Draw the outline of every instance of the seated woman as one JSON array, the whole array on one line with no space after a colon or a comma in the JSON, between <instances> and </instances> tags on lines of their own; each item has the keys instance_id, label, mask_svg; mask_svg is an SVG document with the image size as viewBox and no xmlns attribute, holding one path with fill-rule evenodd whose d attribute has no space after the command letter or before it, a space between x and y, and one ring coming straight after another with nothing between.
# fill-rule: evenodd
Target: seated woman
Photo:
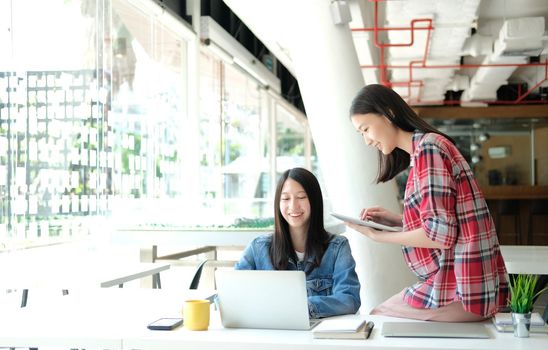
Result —
<instances>
[{"instance_id":1,"label":"seated woman","mask_svg":"<svg viewBox=\"0 0 548 350\"><path fill-rule=\"evenodd\" d=\"M275 233L257 237L247 246L240 261L235 265L235 269L246 270L301 270L306 274L309 311L310 317L316 318L356 313L361 305L359 293L360 285L355 269L355 264L348 241L345 237L331 234L326 231L323 224L323 198L319 184L315 176L304 168L294 168L284 172L278 182L275 197Z\"/></svg>"}]
</instances>

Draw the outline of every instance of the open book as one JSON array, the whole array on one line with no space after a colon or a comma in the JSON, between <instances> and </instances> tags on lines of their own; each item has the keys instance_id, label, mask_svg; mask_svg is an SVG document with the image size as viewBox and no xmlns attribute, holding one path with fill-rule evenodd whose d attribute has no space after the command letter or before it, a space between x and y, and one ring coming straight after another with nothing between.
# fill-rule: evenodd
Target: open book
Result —
<instances>
[{"instance_id":1,"label":"open book","mask_svg":"<svg viewBox=\"0 0 548 350\"><path fill-rule=\"evenodd\" d=\"M373 322L367 322L363 319L349 318L336 318L334 319L325 319L317 326L312 331L313 337L317 339L367 339L369 336L374 325Z\"/></svg>"}]
</instances>

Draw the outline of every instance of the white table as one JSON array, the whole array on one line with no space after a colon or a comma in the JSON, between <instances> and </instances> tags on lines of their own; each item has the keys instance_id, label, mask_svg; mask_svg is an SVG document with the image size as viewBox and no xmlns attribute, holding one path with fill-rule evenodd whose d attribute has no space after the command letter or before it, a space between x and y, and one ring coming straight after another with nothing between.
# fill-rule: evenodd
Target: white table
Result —
<instances>
[{"instance_id":1,"label":"white table","mask_svg":"<svg viewBox=\"0 0 548 350\"><path fill-rule=\"evenodd\" d=\"M0 314L0 347L53 347L95 349L123 349L123 340L126 335L151 332L146 328L148 323L162 317L181 317L182 306L185 299L201 299L209 297L214 293L210 291L197 290L189 291L170 291L155 289L127 288L95 288L91 289L71 291L69 295L53 298L46 303L31 304L25 308L9 310Z\"/></svg>"},{"instance_id":2,"label":"white table","mask_svg":"<svg viewBox=\"0 0 548 350\"><path fill-rule=\"evenodd\" d=\"M352 349L389 349L393 350L424 349L456 350L469 349L489 350L534 349L545 349L548 345L548 334L531 334L530 338L515 338L512 333L497 333L489 320L484 322L492 338L487 339L391 338L386 338L381 335L382 325L384 321L400 321L417 322L413 321L387 317L366 315L352 316L374 321L375 327L369 339L365 340L348 340L314 339L310 331L263 330L241 329L223 329L216 314L208 332L191 332L181 328L166 334L161 334L153 332L140 332L124 336L123 345L124 350L134 349L147 350L159 349L166 350L175 350L183 348L205 350L230 349L269 350L279 349L290 350L316 349L329 350Z\"/></svg>"},{"instance_id":3,"label":"white table","mask_svg":"<svg viewBox=\"0 0 548 350\"><path fill-rule=\"evenodd\" d=\"M502 349L506 350L519 349L527 350L548 348L548 334L531 334L530 338L515 338L512 333L497 333L489 321L484 322L491 335L491 339L433 339L385 338L381 336L382 323L388 320L401 320L387 317L366 315L348 316L372 319L376 325L369 340L342 340L314 339L309 331L257 330L247 329L224 329L221 325L218 313L213 312L209 331L193 332L181 327L173 331L151 331L146 328L147 324L158 318L179 316L183 301L189 298L203 298L211 292L189 291L197 294L193 296L188 292L180 293L163 290L131 289L99 289L95 292L80 295L75 293L58 299L57 303L38 308L31 308L19 310L12 315L1 315L0 320L0 347L7 346L38 347L50 345L76 348L133 349L160 349L165 350L186 349L215 350L222 349L285 350L322 349L327 350L359 348L378 349L432 349L455 350L472 349L489 350Z\"/></svg>"},{"instance_id":4,"label":"white table","mask_svg":"<svg viewBox=\"0 0 548 350\"><path fill-rule=\"evenodd\" d=\"M520 273L529 274L548 275L548 246L522 246L502 245L500 247L508 273L516 274Z\"/></svg>"}]
</instances>

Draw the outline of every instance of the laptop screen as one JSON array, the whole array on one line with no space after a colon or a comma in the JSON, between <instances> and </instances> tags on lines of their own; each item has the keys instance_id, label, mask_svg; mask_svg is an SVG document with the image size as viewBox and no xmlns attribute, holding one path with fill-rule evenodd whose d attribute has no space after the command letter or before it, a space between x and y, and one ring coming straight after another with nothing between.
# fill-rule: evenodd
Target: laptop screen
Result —
<instances>
[{"instance_id":1,"label":"laptop screen","mask_svg":"<svg viewBox=\"0 0 548 350\"><path fill-rule=\"evenodd\" d=\"M305 330L310 328L305 274L301 271L276 271L254 270L217 270L215 273L220 314L223 326L229 328L249 328Z\"/></svg>"}]
</instances>

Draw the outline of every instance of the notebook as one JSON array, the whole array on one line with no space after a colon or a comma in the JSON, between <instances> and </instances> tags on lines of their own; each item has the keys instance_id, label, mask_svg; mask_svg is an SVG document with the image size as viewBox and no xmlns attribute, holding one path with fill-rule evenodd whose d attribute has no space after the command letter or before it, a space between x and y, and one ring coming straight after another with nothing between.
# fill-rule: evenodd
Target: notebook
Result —
<instances>
[{"instance_id":1,"label":"notebook","mask_svg":"<svg viewBox=\"0 0 548 350\"><path fill-rule=\"evenodd\" d=\"M309 316L305 274L301 271L276 271L254 270L217 270L215 274L217 289L217 301L223 326L227 328L250 328L296 330L308 330L317 324L320 320L310 320Z\"/></svg>"},{"instance_id":2,"label":"notebook","mask_svg":"<svg viewBox=\"0 0 548 350\"><path fill-rule=\"evenodd\" d=\"M350 222L355 224L363 226L367 226L378 230L382 230L396 232L402 231L402 227L395 227L383 225L373 221L368 221L355 218L340 214L335 213L331 213L332 216L338 219L346 222Z\"/></svg>"},{"instance_id":3,"label":"notebook","mask_svg":"<svg viewBox=\"0 0 548 350\"><path fill-rule=\"evenodd\" d=\"M432 322L384 322L381 334L386 337L411 337L434 338L490 338L489 333L483 323L472 322L468 323L454 323Z\"/></svg>"},{"instance_id":4,"label":"notebook","mask_svg":"<svg viewBox=\"0 0 548 350\"><path fill-rule=\"evenodd\" d=\"M313 337L317 339L367 339L369 336L374 325L372 321L367 322L366 320L352 317L336 317L338 318L325 319L317 326L312 330Z\"/></svg>"}]
</instances>

